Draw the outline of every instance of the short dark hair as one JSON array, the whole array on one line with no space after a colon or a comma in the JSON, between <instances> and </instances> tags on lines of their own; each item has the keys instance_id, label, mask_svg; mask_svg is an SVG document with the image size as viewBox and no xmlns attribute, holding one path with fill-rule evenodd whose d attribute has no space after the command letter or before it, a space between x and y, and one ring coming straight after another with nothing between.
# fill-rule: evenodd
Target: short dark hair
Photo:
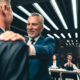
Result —
<instances>
[{"instance_id":1,"label":"short dark hair","mask_svg":"<svg viewBox=\"0 0 80 80\"><path fill-rule=\"evenodd\" d=\"M67 56L70 55L72 56L72 53L68 53Z\"/></svg>"}]
</instances>

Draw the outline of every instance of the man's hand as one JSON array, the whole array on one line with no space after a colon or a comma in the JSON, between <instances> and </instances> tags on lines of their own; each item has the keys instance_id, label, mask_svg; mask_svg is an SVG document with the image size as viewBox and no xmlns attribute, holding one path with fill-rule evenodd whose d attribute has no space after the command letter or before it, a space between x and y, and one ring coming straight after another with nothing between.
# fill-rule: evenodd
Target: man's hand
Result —
<instances>
[{"instance_id":1,"label":"man's hand","mask_svg":"<svg viewBox=\"0 0 80 80\"><path fill-rule=\"evenodd\" d=\"M51 69L51 67L48 68Z\"/></svg>"},{"instance_id":2,"label":"man's hand","mask_svg":"<svg viewBox=\"0 0 80 80\"><path fill-rule=\"evenodd\" d=\"M55 68L58 69L58 67Z\"/></svg>"},{"instance_id":3,"label":"man's hand","mask_svg":"<svg viewBox=\"0 0 80 80\"><path fill-rule=\"evenodd\" d=\"M73 63L69 62L71 63L69 64L73 66Z\"/></svg>"},{"instance_id":4,"label":"man's hand","mask_svg":"<svg viewBox=\"0 0 80 80\"><path fill-rule=\"evenodd\" d=\"M65 65L67 65L65 66L69 65L69 63L68 61Z\"/></svg>"},{"instance_id":5,"label":"man's hand","mask_svg":"<svg viewBox=\"0 0 80 80\"><path fill-rule=\"evenodd\" d=\"M11 41L22 40L24 42L25 42L25 38L21 35L17 33L15 33L11 31L6 31L0 35L0 40L8 41L11 40Z\"/></svg>"}]
</instances>

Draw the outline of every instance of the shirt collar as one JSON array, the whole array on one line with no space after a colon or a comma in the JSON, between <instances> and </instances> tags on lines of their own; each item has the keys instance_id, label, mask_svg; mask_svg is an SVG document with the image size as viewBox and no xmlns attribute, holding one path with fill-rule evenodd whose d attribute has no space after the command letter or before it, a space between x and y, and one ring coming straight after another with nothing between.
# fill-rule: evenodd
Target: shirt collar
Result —
<instances>
[{"instance_id":1,"label":"shirt collar","mask_svg":"<svg viewBox=\"0 0 80 80\"><path fill-rule=\"evenodd\" d=\"M0 29L2 29L5 33L5 30L4 29L0 27Z\"/></svg>"},{"instance_id":2,"label":"shirt collar","mask_svg":"<svg viewBox=\"0 0 80 80\"><path fill-rule=\"evenodd\" d=\"M35 38L34 37L35 43L39 38L41 36L39 36ZM29 37L30 42L31 40L31 38Z\"/></svg>"}]
</instances>

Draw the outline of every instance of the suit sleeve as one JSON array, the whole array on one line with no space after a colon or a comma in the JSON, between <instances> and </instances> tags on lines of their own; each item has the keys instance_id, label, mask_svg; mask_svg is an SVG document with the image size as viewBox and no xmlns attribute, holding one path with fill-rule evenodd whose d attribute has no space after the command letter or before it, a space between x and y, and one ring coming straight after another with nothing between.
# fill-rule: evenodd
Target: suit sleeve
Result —
<instances>
[{"instance_id":1,"label":"suit sleeve","mask_svg":"<svg viewBox=\"0 0 80 80\"><path fill-rule=\"evenodd\" d=\"M52 61L50 61L49 66L50 68L52 64Z\"/></svg>"},{"instance_id":2,"label":"suit sleeve","mask_svg":"<svg viewBox=\"0 0 80 80\"><path fill-rule=\"evenodd\" d=\"M27 80L27 76L28 66L28 50L27 45L20 41L14 41L16 42L9 41L7 42L3 42L1 46L0 44L1 47L0 48L1 49L0 56L0 80Z\"/></svg>"},{"instance_id":3,"label":"suit sleeve","mask_svg":"<svg viewBox=\"0 0 80 80\"><path fill-rule=\"evenodd\" d=\"M55 43L53 39L51 38L47 38L43 41L45 42L44 45L34 45L34 46L36 50L36 54L37 58L38 56L44 58L42 57L47 58L48 58L53 55L53 53L55 49Z\"/></svg>"}]
</instances>

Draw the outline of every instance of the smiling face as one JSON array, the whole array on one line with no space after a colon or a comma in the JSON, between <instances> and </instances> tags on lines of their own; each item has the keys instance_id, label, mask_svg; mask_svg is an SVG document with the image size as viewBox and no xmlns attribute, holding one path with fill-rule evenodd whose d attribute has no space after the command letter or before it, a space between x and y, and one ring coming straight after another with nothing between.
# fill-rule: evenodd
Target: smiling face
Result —
<instances>
[{"instance_id":1,"label":"smiling face","mask_svg":"<svg viewBox=\"0 0 80 80\"><path fill-rule=\"evenodd\" d=\"M31 16L28 18L27 27L27 32L29 37L33 39L39 36L40 35L42 30L43 30L43 26L42 26L40 21L40 17L36 16Z\"/></svg>"},{"instance_id":2,"label":"smiling face","mask_svg":"<svg viewBox=\"0 0 80 80\"><path fill-rule=\"evenodd\" d=\"M67 59L71 61L72 59L72 55L68 55L67 58Z\"/></svg>"}]
</instances>

